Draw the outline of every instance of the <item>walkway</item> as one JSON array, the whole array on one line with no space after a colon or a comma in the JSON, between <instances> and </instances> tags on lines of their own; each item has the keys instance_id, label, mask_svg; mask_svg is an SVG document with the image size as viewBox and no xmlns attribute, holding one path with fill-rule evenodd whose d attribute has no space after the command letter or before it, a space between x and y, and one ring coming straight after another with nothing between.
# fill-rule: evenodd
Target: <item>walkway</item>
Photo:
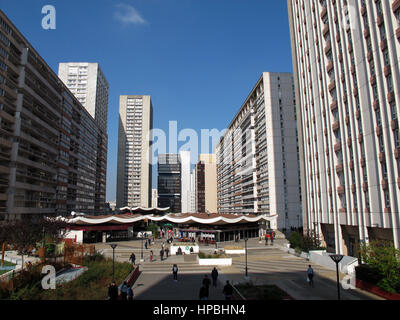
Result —
<instances>
[{"instance_id":1,"label":"walkway","mask_svg":"<svg viewBox=\"0 0 400 320\"><path fill-rule=\"evenodd\" d=\"M306 271L310 263L305 259L288 254L285 249L286 239L277 239L273 246L265 246L264 242L260 242L256 239L249 239L248 244L248 271L251 282L257 285L266 284L275 284L297 300L337 300L336 272L321 266L313 265L315 286L311 289L306 280ZM156 261L149 263L149 250L144 250L144 260L141 264L141 274L134 286L136 299L151 300L187 300L198 299L198 295L204 274L210 275L212 267L204 267L194 263L184 261L182 256L173 256L161 262L158 255L161 245L161 241L157 241L151 248L155 254ZM229 267L219 267L219 289L210 289L210 299L223 299L222 290L223 284L228 280L235 284L247 282L244 277L245 273L245 256L233 256L233 265ZM116 252L116 260L121 261L128 261L131 253L135 252L137 264L139 263L141 252L141 241L119 242ZM341 290L341 296L343 300L368 300L381 298L356 288L355 290ZM171 270L173 263L177 263L180 269L178 282L173 282ZM101 249L106 255L111 256L112 252L108 244L98 244L95 249ZM233 242L220 244L221 248L231 245L244 247L244 240L237 243ZM200 251L211 252L215 250L215 246L201 246Z\"/></svg>"}]
</instances>

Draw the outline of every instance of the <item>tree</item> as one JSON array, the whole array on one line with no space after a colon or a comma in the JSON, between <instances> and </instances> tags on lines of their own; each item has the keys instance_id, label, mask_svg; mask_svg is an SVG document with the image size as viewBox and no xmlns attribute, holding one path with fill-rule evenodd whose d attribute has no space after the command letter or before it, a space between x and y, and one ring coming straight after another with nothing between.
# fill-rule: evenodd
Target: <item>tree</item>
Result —
<instances>
[{"instance_id":1,"label":"tree","mask_svg":"<svg viewBox=\"0 0 400 320\"><path fill-rule=\"evenodd\" d=\"M44 240L44 235L49 236L56 244L64 237L67 224L61 220L46 218L41 218L34 220L16 220L3 222L0 228L0 240L13 246L22 256L22 269L24 266L24 256L28 251L31 248L35 247L37 243Z\"/></svg>"},{"instance_id":2,"label":"tree","mask_svg":"<svg viewBox=\"0 0 400 320\"><path fill-rule=\"evenodd\" d=\"M362 261L368 265L371 268L378 271L382 278L378 283L378 286L389 292L400 292L400 251L394 247L393 243L388 241L383 241L377 240L360 246L360 253Z\"/></svg>"}]
</instances>

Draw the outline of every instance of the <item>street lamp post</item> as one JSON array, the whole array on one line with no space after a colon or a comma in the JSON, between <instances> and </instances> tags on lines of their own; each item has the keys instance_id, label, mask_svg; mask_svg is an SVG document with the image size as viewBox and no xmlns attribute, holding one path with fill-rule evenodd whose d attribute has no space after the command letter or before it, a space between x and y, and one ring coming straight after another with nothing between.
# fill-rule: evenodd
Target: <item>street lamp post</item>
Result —
<instances>
[{"instance_id":1,"label":"street lamp post","mask_svg":"<svg viewBox=\"0 0 400 320\"><path fill-rule=\"evenodd\" d=\"M247 243L248 239L247 237L243 240L245 240L245 264L246 262L245 271L245 278L248 279L248 270L247 255Z\"/></svg>"},{"instance_id":2,"label":"street lamp post","mask_svg":"<svg viewBox=\"0 0 400 320\"><path fill-rule=\"evenodd\" d=\"M141 242L141 263L143 260L143 240L144 236L142 233Z\"/></svg>"},{"instance_id":3,"label":"street lamp post","mask_svg":"<svg viewBox=\"0 0 400 320\"><path fill-rule=\"evenodd\" d=\"M113 283L115 280L115 268L114 266L115 262L114 264L115 258L115 249L117 246L117 244L110 244L110 245L113 250Z\"/></svg>"},{"instance_id":4,"label":"street lamp post","mask_svg":"<svg viewBox=\"0 0 400 320\"><path fill-rule=\"evenodd\" d=\"M338 254L333 254L335 255L330 255L330 258L336 263L337 279L337 284L338 300L340 300L340 292L339 275L339 268L338 266L340 262L343 258L345 256Z\"/></svg>"}]
</instances>

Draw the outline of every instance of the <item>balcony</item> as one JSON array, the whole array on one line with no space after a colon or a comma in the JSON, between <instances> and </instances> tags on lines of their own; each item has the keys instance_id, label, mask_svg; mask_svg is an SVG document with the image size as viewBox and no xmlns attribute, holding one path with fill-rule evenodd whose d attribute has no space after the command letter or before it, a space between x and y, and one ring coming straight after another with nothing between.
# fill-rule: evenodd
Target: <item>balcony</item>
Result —
<instances>
[{"instance_id":1,"label":"balcony","mask_svg":"<svg viewBox=\"0 0 400 320\"><path fill-rule=\"evenodd\" d=\"M373 103L373 107L376 112L379 107L379 100L375 100Z\"/></svg>"},{"instance_id":2,"label":"balcony","mask_svg":"<svg viewBox=\"0 0 400 320\"><path fill-rule=\"evenodd\" d=\"M338 107L337 100L335 100L331 103L330 107L331 111L333 111L337 110Z\"/></svg>"},{"instance_id":3,"label":"balcony","mask_svg":"<svg viewBox=\"0 0 400 320\"><path fill-rule=\"evenodd\" d=\"M400 27L396 29L396 36L399 41L400 39Z\"/></svg>"},{"instance_id":4,"label":"balcony","mask_svg":"<svg viewBox=\"0 0 400 320\"><path fill-rule=\"evenodd\" d=\"M334 65L333 66L333 61L330 61L326 68L326 70L328 73L333 69Z\"/></svg>"},{"instance_id":5,"label":"balcony","mask_svg":"<svg viewBox=\"0 0 400 320\"><path fill-rule=\"evenodd\" d=\"M340 122L338 121L334 122L332 125L332 129L333 131L337 131L338 130L340 126Z\"/></svg>"},{"instance_id":6,"label":"balcony","mask_svg":"<svg viewBox=\"0 0 400 320\"><path fill-rule=\"evenodd\" d=\"M388 181L386 179L382 179L384 180L381 180L381 186L383 190L387 190L388 188Z\"/></svg>"},{"instance_id":7,"label":"balcony","mask_svg":"<svg viewBox=\"0 0 400 320\"><path fill-rule=\"evenodd\" d=\"M351 160L349 163L349 167L351 171L352 170L354 169L354 161Z\"/></svg>"},{"instance_id":8,"label":"balcony","mask_svg":"<svg viewBox=\"0 0 400 320\"><path fill-rule=\"evenodd\" d=\"M374 75L373 74L370 78L370 83L373 87L376 83L376 76Z\"/></svg>"},{"instance_id":9,"label":"balcony","mask_svg":"<svg viewBox=\"0 0 400 320\"><path fill-rule=\"evenodd\" d=\"M360 163L361 167L365 167L366 163L366 161L364 157L360 158Z\"/></svg>"},{"instance_id":10,"label":"balcony","mask_svg":"<svg viewBox=\"0 0 400 320\"><path fill-rule=\"evenodd\" d=\"M397 128L398 130L398 121L396 120L392 120L391 123L391 128L394 132Z\"/></svg>"},{"instance_id":11,"label":"balcony","mask_svg":"<svg viewBox=\"0 0 400 320\"><path fill-rule=\"evenodd\" d=\"M385 160L385 153L381 152L380 152L378 156L380 162L383 163Z\"/></svg>"},{"instance_id":12,"label":"balcony","mask_svg":"<svg viewBox=\"0 0 400 320\"><path fill-rule=\"evenodd\" d=\"M342 173L344 168L343 165L344 164L338 164L336 167L336 172L337 174Z\"/></svg>"},{"instance_id":13,"label":"balcony","mask_svg":"<svg viewBox=\"0 0 400 320\"><path fill-rule=\"evenodd\" d=\"M336 85L334 80L331 82L330 83L328 87L328 90L331 92L334 88L335 90Z\"/></svg>"},{"instance_id":14,"label":"balcony","mask_svg":"<svg viewBox=\"0 0 400 320\"><path fill-rule=\"evenodd\" d=\"M370 34L369 28L365 28L364 31L364 38L368 38Z\"/></svg>"},{"instance_id":15,"label":"balcony","mask_svg":"<svg viewBox=\"0 0 400 320\"><path fill-rule=\"evenodd\" d=\"M400 153L400 148L396 148L394 151L394 155L396 159L399 159Z\"/></svg>"},{"instance_id":16,"label":"balcony","mask_svg":"<svg viewBox=\"0 0 400 320\"><path fill-rule=\"evenodd\" d=\"M335 152L337 152L341 150L342 148L341 142L339 142L335 144L334 147Z\"/></svg>"},{"instance_id":17,"label":"balcony","mask_svg":"<svg viewBox=\"0 0 400 320\"><path fill-rule=\"evenodd\" d=\"M385 77L389 77L387 76L391 74L391 67L390 65L386 65L384 68L384 71Z\"/></svg>"},{"instance_id":18,"label":"balcony","mask_svg":"<svg viewBox=\"0 0 400 320\"><path fill-rule=\"evenodd\" d=\"M368 183L367 182L363 182L363 191L366 192L368 191Z\"/></svg>"},{"instance_id":19,"label":"balcony","mask_svg":"<svg viewBox=\"0 0 400 320\"><path fill-rule=\"evenodd\" d=\"M369 49L367 55L367 59L370 63L372 59L373 61L373 52L370 50Z\"/></svg>"},{"instance_id":20,"label":"balcony","mask_svg":"<svg viewBox=\"0 0 400 320\"><path fill-rule=\"evenodd\" d=\"M324 50L325 54L328 55L331 50L331 42L329 41L328 40Z\"/></svg>"},{"instance_id":21,"label":"balcony","mask_svg":"<svg viewBox=\"0 0 400 320\"><path fill-rule=\"evenodd\" d=\"M384 51L387 47L387 39L385 39L381 41L380 45L381 51Z\"/></svg>"},{"instance_id":22,"label":"balcony","mask_svg":"<svg viewBox=\"0 0 400 320\"><path fill-rule=\"evenodd\" d=\"M392 91L388 93L387 96L388 102L390 103L394 101L395 96L393 91Z\"/></svg>"},{"instance_id":23,"label":"balcony","mask_svg":"<svg viewBox=\"0 0 400 320\"><path fill-rule=\"evenodd\" d=\"M381 126L377 126L376 129L376 134L378 137L382 135L382 126L380 125Z\"/></svg>"},{"instance_id":24,"label":"balcony","mask_svg":"<svg viewBox=\"0 0 400 320\"><path fill-rule=\"evenodd\" d=\"M360 133L358 136L358 140L360 144L363 142L363 135Z\"/></svg>"},{"instance_id":25,"label":"balcony","mask_svg":"<svg viewBox=\"0 0 400 320\"><path fill-rule=\"evenodd\" d=\"M383 15L381 13L377 18L377 19L376 21L378 26L382 25L384 21Z\"/></svg>"},{"instance_id":26,"label":"balcony","mask_svg":"<svg viewBox=\"0 0 400 320\"><path fill-rule=\"evenodd\" d=\"M351 192L354 193L356 192L356 186L357 185L353 184L351 186Z\"/></svg>"},{"instance_id":27,"label":"balcony","mask_svg":"<svg viewBox=\"0 0 400 320\"><path fill-rule=\"evenodd\" d=\"M400 9L400 0L395 0L392 4L392 9L394 13L398 10Z\"/></svg>"},{"instance_id":28,"label":"balcony","mask_svg":"<svg viewBox=\"0 0 400 320\"><path fill-rule=\"evenodd\" d=\"M337 192L340 196L341 195L345 193L345 186L342 185L342 186L337 187Z\"/></svg>"}]
</instances>

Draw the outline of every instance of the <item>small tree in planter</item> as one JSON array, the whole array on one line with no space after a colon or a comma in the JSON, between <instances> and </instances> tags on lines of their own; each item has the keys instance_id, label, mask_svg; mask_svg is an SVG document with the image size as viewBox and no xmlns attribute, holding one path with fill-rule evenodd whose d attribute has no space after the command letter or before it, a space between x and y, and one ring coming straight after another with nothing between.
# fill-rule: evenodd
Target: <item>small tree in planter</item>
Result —
<instances>
[{"instance_id":1,"label":"small tree in planter","mask_svg":"<svg viewBox=\"0 0 400 320\"><path fill-rule=\"evenodd\" d=\"M400 293L400 251L394 247L393 243L386 241L372 241L371 243L360 245L360 253L362 261L370 268L379 272L381 279L377 284L378 286L387 291L393 293Z\"/></svg>"}]
</instances>

